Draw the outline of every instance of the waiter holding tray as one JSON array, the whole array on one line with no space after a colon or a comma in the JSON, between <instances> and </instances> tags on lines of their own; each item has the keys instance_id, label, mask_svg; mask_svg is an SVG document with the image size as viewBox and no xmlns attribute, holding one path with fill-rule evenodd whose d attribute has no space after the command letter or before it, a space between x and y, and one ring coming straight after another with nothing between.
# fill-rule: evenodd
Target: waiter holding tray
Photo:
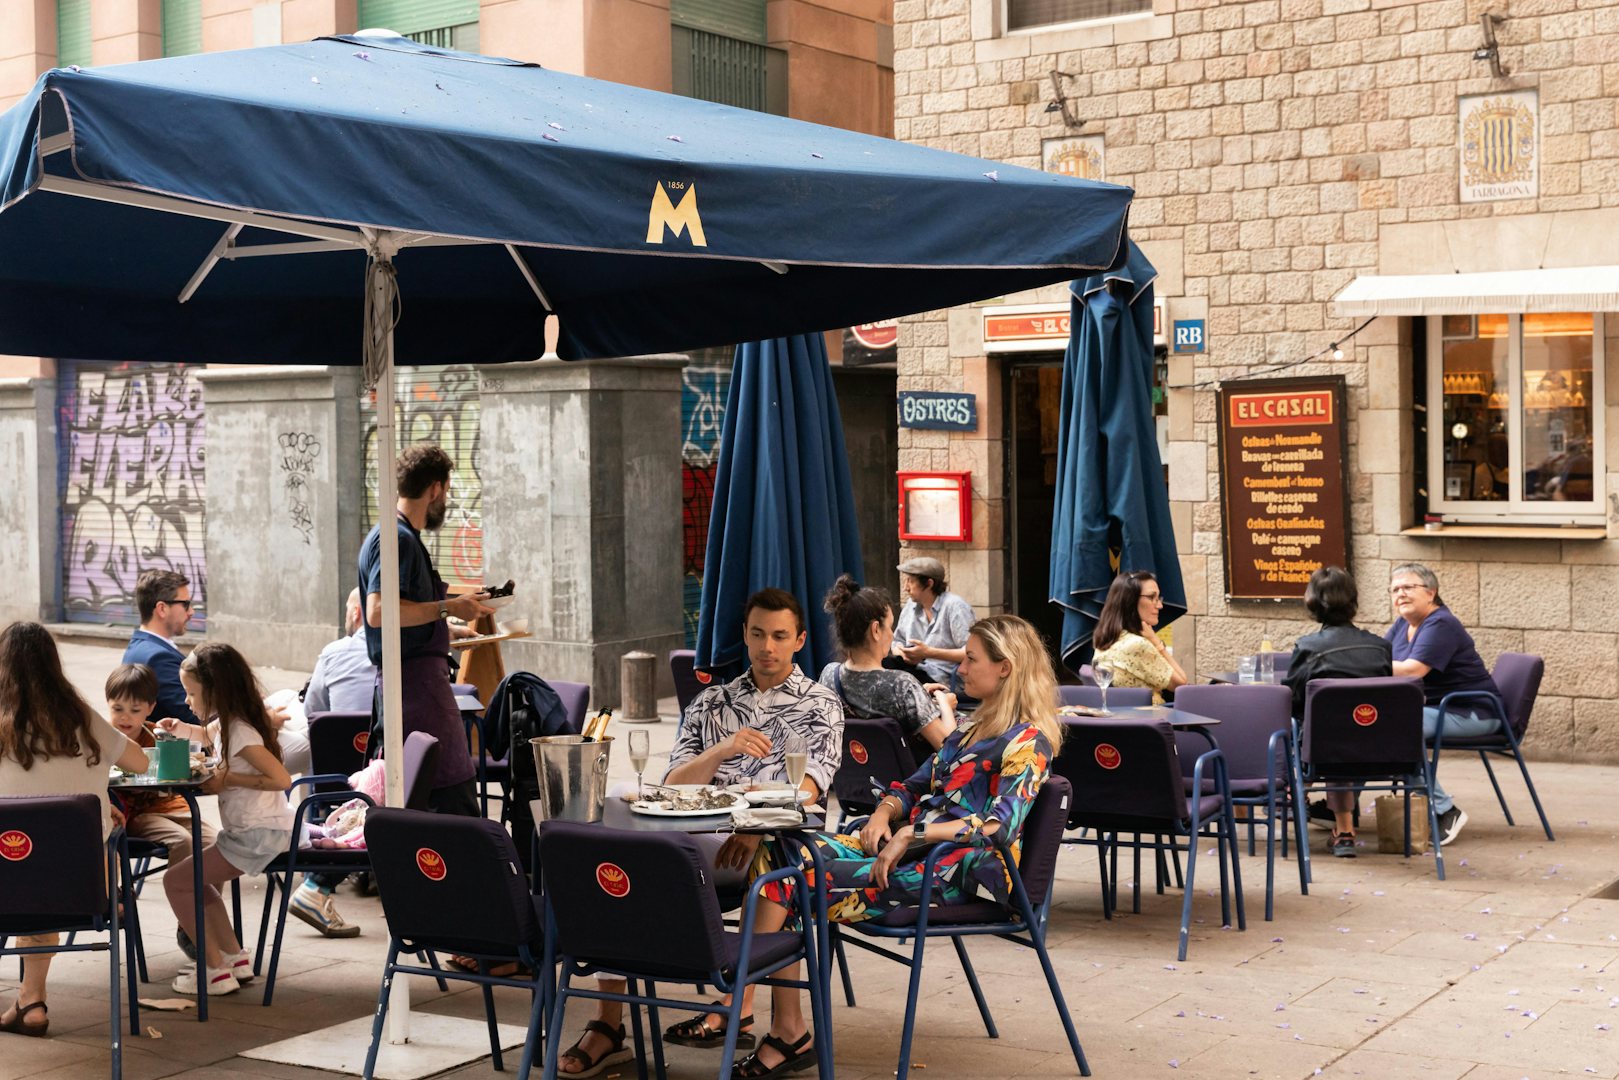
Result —
<instances>
[{"instance_id":1,"label":"waiter holding tray","mask_svg":"<svg viewBox=\"0 0 1619 1080\"><path fill-rule=\"evenodd\" d=\"M452 690L448 658L451 634L448 619L451 615L468 623L494 610L482 603L485 593L450 597L421 538L422 530L436 530L443 525L454 462L440 446L420 443L401 451L395 464L398 487L395 528L399 551L402 688L404 733L421 731L438 738L440 752L428 799L431 811L479 817L473 760L468 752L462 719ZM367 536L361 548L358 567L359 587L365 599L365 632L370 659L380 669L372 713L381 724L381 522Z\"/></svg>"}]
</instances>

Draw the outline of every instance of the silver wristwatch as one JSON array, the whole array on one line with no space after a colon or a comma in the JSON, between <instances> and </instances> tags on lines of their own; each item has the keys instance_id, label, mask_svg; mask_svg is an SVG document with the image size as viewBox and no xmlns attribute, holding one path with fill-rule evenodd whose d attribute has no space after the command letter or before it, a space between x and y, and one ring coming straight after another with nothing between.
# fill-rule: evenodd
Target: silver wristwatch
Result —
<instances>
[{"instance_id":1,"label":"silver wristwatch","mask_svg":"<svg viewBox=\"0 0 1619 1080\"><path fill-rule=\"evenodd\" d=\"M438 616L440 620L447 620L449 616L449 611L447 605L447 603L441 600L439 606Z\"/></svg>"}]
</instances>

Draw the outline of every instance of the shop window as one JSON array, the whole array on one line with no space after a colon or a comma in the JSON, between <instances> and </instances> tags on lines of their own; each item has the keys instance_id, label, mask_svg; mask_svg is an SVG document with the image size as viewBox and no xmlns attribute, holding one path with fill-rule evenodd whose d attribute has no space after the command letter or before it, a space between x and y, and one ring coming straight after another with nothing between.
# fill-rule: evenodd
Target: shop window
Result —
<instances>
[{"instance_id":1,"label":"shop window","mask_svg":"<svg viewBox=\"0 0 1619 1080\"><path fill-rule=\"evenodd\" d=\"M1152 0L1005 0L1007 29L1012 30L1026 29L1128 15L1152 11Z\"/></svg>"},{"instance_id":2,"label":"shop window","mask_svg":"<svg viewBox=\"0 0 1619 1080\"><path fill-rule=\"evenodd\" d=\"M1536 313L1519 315L1449 315L1428 319L1428 402L1441 404L1439 422L1428 425L1429 509L1460 522L1600 523L1603 519L1601 478L1605 475L1603 414L1605 402L1603 316L1586 313Z\"/></svg>"}]
</instances>

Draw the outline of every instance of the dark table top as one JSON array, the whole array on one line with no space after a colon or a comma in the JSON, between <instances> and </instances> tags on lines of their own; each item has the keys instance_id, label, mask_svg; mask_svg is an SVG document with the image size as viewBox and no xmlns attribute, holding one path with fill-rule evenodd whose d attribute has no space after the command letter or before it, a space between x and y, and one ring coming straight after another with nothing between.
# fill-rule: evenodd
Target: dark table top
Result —
<instances>
[{"instance_id":1,"label":"dark table top","mask_svg":"<svg viewBox=\"0 0 1619 1080\"><path fill-rule=\"evenodd\" d=\"M1167 705L1138 706L1120 707L1110 710L1112 717L1074 717L1081 719L1104 719L1166 721L1173 727L1185 728L1219 726L1220 720L1203 716L1177 709Z\"/></svg>"},{"instance_id":2,"label":"dark table top","mask_svg":"<svg viewBox=\"0 0 1619 1080\"><path fill-rule=\"evenodd\" d=\"M111 778L108 785L110 790L173 790L188 789L196 791L209 777L202 777L184 780L160 780L141 774L131 775L118 775Z\"/></svg>"},{"instance_id":3,"label":"dark table top","mask_svg":"<svg viewBox=\"0 0 1619 1080\"><path fill-rule=\"evenodd\" d=\"M733 831L732 820L728 813L689 817L660 817L634 813L623 799L609 797L605 803L601 824L607 827L630 831L657 832L674 832L692 834L728 833ZM811 813L803 825L751 830L734 830L741 832L776 833L785 831L802 832L824 831L826 824L823 817Z\"/></svg>"}]
</instances>

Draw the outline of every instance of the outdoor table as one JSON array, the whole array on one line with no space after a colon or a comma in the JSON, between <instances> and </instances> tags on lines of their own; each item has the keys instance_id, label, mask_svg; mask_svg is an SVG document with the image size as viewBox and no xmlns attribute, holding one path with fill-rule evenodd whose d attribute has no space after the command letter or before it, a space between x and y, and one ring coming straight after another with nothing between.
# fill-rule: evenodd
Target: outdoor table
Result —
<instances>
[{"instance_id":1,"label":"outdoor table","mask_svg":"<svg viewBox=\"0 0 1619 1080\"><path fill-rule=\"evenodd\" d=\"M159 780L142 775L121 775L109 781L109 792L150 791L178 795L187 803L191 815L192 869L195 900L195 931L194 942L199 970L197 1002L199 1023L208 1020L208 995L206 991L206 935L204 903L202 818L197 798L198 791L206 779L194 779L181 781ZM133 903L135 894L131 887L130 894Z\"/></svg>"},{"instance_id":2,"label":"outdoor table","mask_svg":"<svg viewBox=\"0 0 1619 1080\"><path fill-rule=\"evenodd\" d=\"M1059 713L1060 718L1066 715L1084 719L1154 721L1167 722L1173 729L1191 731L1203 736L1214 750L1219 748L1211 728L1220 726L1220 720L1177 709L1171 705L1122 706L1111 710L1111 716L1090 716L1082 713L1066 714Z\"/></svg>"},{"instance_id":3,"label":"outdoor table","mask_svg":"<svg viewBox=\"0 0 1619 1080\"><path fill-rule=\"evenodd\" d=\"M1234 670L1204 673L1201 677L1213 684L1249 685L1241 683L1239 673ZM1282 685L1281 677L1284 672L1278 672L1273 678L1268 680L1262 680L1256 677L1251 684L1256 685Z\"/></svg>"},{"instance_id":4,"label":"outdoor table","mask_svg":"<svg viewBox=\"0 0 1619 1080\"><path fill-rule=\"evenodd\" d=\"M806 851L814 868L815 935L823 997L829 1006L824 1031L814 1032L822 1080L833 1078L833 1038L830 1013L831 987L830 965L831 949L825 893L827 878L819 849L802 834L825 831L826 822L823 816L811 813L799 824L746 829L733 827L729 815L689 817L659 817L634 813L624 798L608 797L600 825L630 831L702 834L736 833L774 836L793 848ZM661 1033L653 1032L653 1037L660 1037Z\"/></svg>"}]
</instances>

